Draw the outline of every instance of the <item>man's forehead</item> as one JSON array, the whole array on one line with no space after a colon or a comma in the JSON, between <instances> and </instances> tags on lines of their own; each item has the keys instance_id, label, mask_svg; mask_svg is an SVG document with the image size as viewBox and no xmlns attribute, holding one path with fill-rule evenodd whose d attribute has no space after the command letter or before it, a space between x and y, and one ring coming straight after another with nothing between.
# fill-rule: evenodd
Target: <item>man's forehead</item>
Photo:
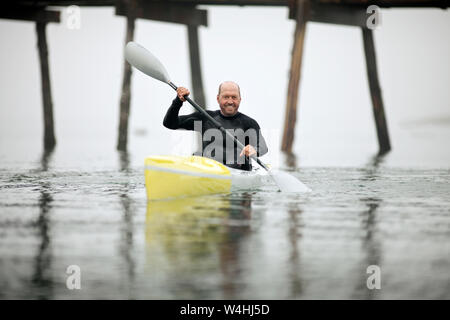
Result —
<instances>
[{"instance_id":1,"label":"man's forehead","mask_svg":"<svg viewBox=\"0 0 450 320\"><path fill-rule=\"evenodd\" d=\"M223 93L225 91L235 91L233 92L239 93L239 88L237 84L232 82L225 82L221 84L220 89L220 93Z\"/></svg>"},{"instance_id":2,"label":"man's forehead","mask_svg":"<svg viewBox=\"0 0 450 320\"><path fill-rule=\"evenodd\" d=\"M227 91L228 92L232 91L234 92L238 92L238 88L236 87L224 87L226 86L222 87L221 92Z\"/></svg>"}]
</instances>

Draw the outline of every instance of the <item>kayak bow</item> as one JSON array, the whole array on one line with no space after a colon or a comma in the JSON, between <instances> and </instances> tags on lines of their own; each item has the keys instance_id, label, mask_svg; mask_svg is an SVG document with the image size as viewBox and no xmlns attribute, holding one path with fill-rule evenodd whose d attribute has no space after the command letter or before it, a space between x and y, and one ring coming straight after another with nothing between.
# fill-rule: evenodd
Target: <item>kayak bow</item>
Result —
<instances>
[{"instance_id":1,"label":"kayak bow","mask_svg":"<svg viewBox=\"0 0 450 320\"><path fill-rule=\"evenodd\" d=\"M249 172L230 168L212 159L199 156L154 156L145 158L145 181L148 200L154 200L211 194L224 193L229 193L235 190L259 187L270 182L269 176L265 173L257 170Z\"/></svg>"}]
</instances>

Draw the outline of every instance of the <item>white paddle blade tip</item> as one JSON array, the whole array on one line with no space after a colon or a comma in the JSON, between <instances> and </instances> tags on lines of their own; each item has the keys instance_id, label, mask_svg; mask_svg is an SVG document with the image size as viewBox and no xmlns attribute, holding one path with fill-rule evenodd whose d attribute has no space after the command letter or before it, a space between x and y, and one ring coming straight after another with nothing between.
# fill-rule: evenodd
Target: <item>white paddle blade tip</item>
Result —
<instances>
[{"instance_id":1,"label":"white paddle blade tip","mask_svg":"<svg viewBox=\"0 0 450 320\"><path fill-rule=\"evenodd\" d=\"M133 41L128 42L125 48L125 59L133 66L142 72L148 75L153 78L161 81L166 83L170 82L168 74L161 62L149 51L142 46Z\"/></svg>"},{"instance_id":2,"label":"white paddle blade tip","mask_svg":"<svg viewBox=\"0 0 450 320\"><path fill-rule=\"evenodd\" d=\"M303 193L307 192L311 192L312 190L295 177L289 173L277 170L271 172L271 175L282 192Z\"/></svg>"}]
</instances>

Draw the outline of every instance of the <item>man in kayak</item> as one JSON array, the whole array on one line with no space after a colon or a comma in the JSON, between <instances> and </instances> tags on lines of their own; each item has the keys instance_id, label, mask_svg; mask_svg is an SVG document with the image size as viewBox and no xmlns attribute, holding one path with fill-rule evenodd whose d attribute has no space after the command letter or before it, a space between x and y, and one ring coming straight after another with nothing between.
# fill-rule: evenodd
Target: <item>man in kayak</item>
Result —
<instances>
[{"instance_id":1,"label":"man in kayak","mask_svg":"<svg viewBox=\"0 0 450 320\"><path fill-rule=\"evenodd\" d=\"M221 110L211 111L207 110L208 114L221 124L226 129L233 134L246 148L239 150L237 144L218 129L199 112L195 112L188 115L179 116L179 111L185 100L185 96L190 94L189 90L183 87L178 87L177 92L177 96L173 101L166 114L163 123L164 126L170 129L179 129L194 130L200 133L202 137L202 155L206 157L212 158L230 167L238 169L251 171L252 167L249 157L255 155L258 157L266 154L268 150L264 139L261 134L259 125L255 120L244 114L237 111L241 101L240 88L236 83L229 81L220 84L218 93L217 101Z\"/></svg>"}]
</instances>

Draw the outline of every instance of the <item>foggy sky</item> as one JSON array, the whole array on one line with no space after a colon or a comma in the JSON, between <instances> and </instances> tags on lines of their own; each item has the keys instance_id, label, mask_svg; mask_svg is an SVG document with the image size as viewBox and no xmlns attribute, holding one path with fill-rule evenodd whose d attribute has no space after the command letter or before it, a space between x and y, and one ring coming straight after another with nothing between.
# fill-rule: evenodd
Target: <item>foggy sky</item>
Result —
<instances>
[{"instance_id":1,"label":"foggy sky","mask_svg":"<svg viewBox=\"0 0 450 320\"><path fill-rule=\"evenodd\" d=\"M428 166L449 167L450 163L450 85L450 11L437 9L383 9L382 24L374 33L379 76L393 150L386 161L389 166ZM360 28L308 22L306 34L294 150L304 165L359 165L378 150L367 78ZM96 8L81 8L81 29L68 30L64 10L61 24L50 24L47 29L52 90L58 152L68 152L76 145L80 151L88 144L101 144L105 150L114 150L116 144L123 65L123 50L125 35L125 18L114 15L114 9ZM265 132L269 145L268 161L276 162L282 133L294 23L287 18L288 12L286 8L212 7L208 8L208 27L200 27L201 60L207 108L216 109L217 86L223 81L232 80L240 84L242 95L240 111L256 119ZM0 97L0 151L4 158L10 153L34 155L42 148L42 107L39 64L34 23L2 19L0 23L1 52ZM132 81L132 99L128 149L136 155L135 162L140 165L144 154L188 153L185 142L189 134L170 131L162 126L162 119L175 94L171 88L134 70ZM186 26L138 19L135 31L135 41L152 51L165 65L175 84L191 87ZM182 113L192 112L192 108L183 106Z\"/></svg>"}]
</instances>

